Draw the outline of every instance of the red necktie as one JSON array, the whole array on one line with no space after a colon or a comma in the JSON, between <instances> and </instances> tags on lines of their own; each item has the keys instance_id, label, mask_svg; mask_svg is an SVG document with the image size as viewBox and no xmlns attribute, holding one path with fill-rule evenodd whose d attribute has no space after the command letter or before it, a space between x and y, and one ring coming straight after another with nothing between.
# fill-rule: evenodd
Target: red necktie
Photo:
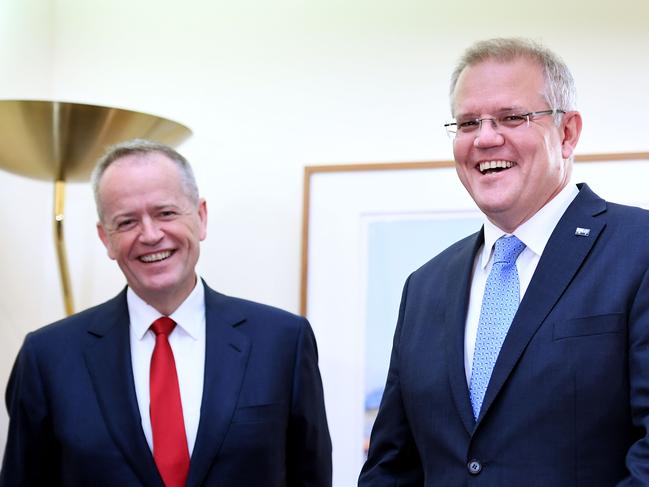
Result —
<instances>
[{"instance_id":1,"label":"red necktie","mask_svg":"<svg viewBox=\"0 0 649 487\"><path fill-rule=\"evenodd\" d=\"M166 487L185 487L190 462L177 374L173 353L168 341L168 336L176 325L174 321L167 317L161 317L150 326L156 337L156 342L151 361L150 374L150 412L153 440L153 454L157 467Z\"/></svg>"}]
</instances>

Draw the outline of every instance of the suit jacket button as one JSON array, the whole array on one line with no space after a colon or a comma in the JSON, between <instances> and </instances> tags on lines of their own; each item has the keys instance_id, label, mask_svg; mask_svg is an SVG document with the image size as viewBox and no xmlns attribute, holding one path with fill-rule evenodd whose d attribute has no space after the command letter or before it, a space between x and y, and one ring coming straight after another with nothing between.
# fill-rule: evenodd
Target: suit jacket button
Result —
<instances>
[{"instance_id":1,"label":"suit jacket button","mask_svg":"<svg viewBox=\"0 0 649 487\"><path fill-rule=\"evenodd\" d=\"M482 466L481 462L475 459L471 459L467 464L468 470L471 475L477 475L481 472L482 468Z\"/></svg>"}]
</instances>

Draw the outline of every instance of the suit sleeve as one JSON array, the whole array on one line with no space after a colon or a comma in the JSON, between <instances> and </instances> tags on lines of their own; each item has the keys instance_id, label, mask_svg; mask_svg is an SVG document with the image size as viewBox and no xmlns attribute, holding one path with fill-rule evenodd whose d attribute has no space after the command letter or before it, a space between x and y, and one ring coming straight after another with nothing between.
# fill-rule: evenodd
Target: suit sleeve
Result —
<instances>
[{"instance_id":1,"label":"suit sleeve","mask_svg":"<svg viewBox=\"0 0 649 487\"><path fill-rule=\"evenodd\" d=\"M332 487L332 449L326 416L322 383L319 371L316 341L309 323L305 319L298 336L291 402L291 411L287 436L287 487Z\"/></svg>"},{"instance_id":2,"label":"suit sleeve","mask_svg":"<svg viewBox=\"0 0 649 487\"><path fill-rule=\"evenodd\" d=\"M59 485L56 467L58 463L58 453L49 418L44 388L39 371L39 365L35 354L31 347L28 335L11 372L6 392L6 403L9 416L9 430L0 479L0 487L26 487L46 485L51 486Z\"/></svg>"},{"instance_id":3,"label":"suit sleeve","mask_svg":"<svg viewBox=\"0 0 649 487\"><path fill-rule=\"evenodd\" d=\"M386 385L377 417L372 430L368 457L362 469L358 483L359 487L408 486L414 487L423 485L424 476L417 448L410 427L402 399L399 371L399 355L401 336L404 324L409 278L404 287L394 339Z\"/></svg>"},{"instance_id":4,"label":"suit sleeve","mask_svg":"<svg viewBox=\"0 0 649 487\"><path fill-rule=\"evenodd\" d=\"M633 423L640 433L640 437L629 449L626 458L626 463L630 476L617 485L624 486L649 485L649 268L645 274L633 302L629 316L628 330L628 349L630 393L630 404Z\"/></svg>"}]
</instances>

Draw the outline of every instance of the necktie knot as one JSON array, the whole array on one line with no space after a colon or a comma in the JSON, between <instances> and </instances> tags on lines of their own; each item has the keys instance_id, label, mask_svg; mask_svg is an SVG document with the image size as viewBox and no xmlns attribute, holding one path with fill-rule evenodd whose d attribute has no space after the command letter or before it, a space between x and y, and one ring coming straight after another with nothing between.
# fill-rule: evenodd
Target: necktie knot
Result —
<instances>
[{"instance_id":1,"label":"necktie knot","mask_svg":"<svg viewBox=\"0 0 649 487\"><path fill-rule=\"evenodd\" d=\"M167 338L176 325L176 323L170 318L166 316L162 316L153 322L150 328L156 336L163 335Z\"/></svg>"},{"instance_id":2,"label":"necktie knot","mask_svg":"<svg viewBox=\"0 0 649 487\"><path fill-rule=\"evenodd\" d=\"M513 264L525 247L524 243L520 241L517 237L512 235L511 237L502 236L495 242L494 257L494 264L499 263Z\"/></svg>"}]
</instances>

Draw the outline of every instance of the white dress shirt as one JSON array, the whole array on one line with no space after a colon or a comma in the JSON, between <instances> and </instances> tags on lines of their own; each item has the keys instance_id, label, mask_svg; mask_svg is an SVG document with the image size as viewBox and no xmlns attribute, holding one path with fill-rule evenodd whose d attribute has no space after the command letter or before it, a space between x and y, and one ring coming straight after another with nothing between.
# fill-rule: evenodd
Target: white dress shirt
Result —
<instances>
[{"instance_id":1,"label":"white dress shirt","mask_svg":"<svg viewBox=\"0 0 649 487\"><path fill-rule=\"evenodd\" d=\"M565 188L528 220L519 226L513 233L526 246L517 259L516 264L519 277L520 293L520 299L522 299L531 280L543 251L551 235L562 216L579 191L574 184L568 184ZM474 263L469 303L465 328L464 359L467 384L470 384L473 358L481 309L487 278L491 270L493 261L493 247L497 239L504 235L509 235L485 218L484 225L485 242L476 255Z\"/></svg>"},{"instance_id":2,"label":"white dress shirt","mask_svg":"<svg viewBox=\"0 0 649 487\"><path fill-rule=\"evenodd\" d=\"M177 372L189 452L191 457L195 443L200 417L200 411L203 389L206 339L204 287L201 280L197 278L197 283L192 292L170 317L177 324L169 336L169 342L173 352ZM149 328L156 319L162 316L158 311L144 301L129 287L127 291L127 302L130 320L130 340L132 365L136 394L144 433L150 448L153 450L152 432L150 418L150 364L155 342L155 335Z\"/></svg>"}]
</instances>

